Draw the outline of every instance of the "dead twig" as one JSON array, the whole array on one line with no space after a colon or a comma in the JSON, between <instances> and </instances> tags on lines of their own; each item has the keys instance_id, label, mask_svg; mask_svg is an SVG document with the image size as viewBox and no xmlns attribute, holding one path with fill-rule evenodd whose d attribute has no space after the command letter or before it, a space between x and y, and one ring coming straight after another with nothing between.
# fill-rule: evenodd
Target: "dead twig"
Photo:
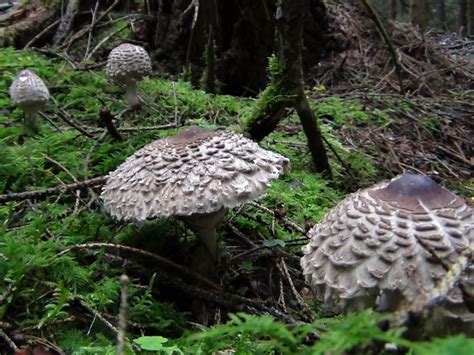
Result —
<instances>
[{"instance_id":1,"label":"dead twig","mask_svg":"<svg viewBox=\"0 0 474 355\"><path fill-rule=\"evenodd\" d=\"M403 81L401 73L401 67L400 60L398 52L388 34L375 10L370 3L366 0L362 0L363 5L365 6L370 16L376 25L379 31L391 54L393 62L395 66L400 88L400 94L404 94L405 90L404 88Z\"/></svg>"},{"instance_id":2,"label":"dead twig","mask_svg":"<svg viewBox=\"0 0 474 355\"><path fill-rule=\"evenodd\" d=\"M31 47L32 47L33 44L59 24L61 20L59 19L58 19L45 28L32 38L23 48L23 49L27 49Z\"/></svg>"},{"instance_id":3,"label":"dead twig","mask_svg":"<svg viewBox=\"0 0 474 355\"><path fill-rule=\"evenodd\" d=\"M105 325L116 334L118 334L118 329L104 317L101 313L90 306L85 302L81 299L77 299L78 303L90 313L93 315L93 319L89 328L89 330L87 334L89 334L95 322L96 317L97 318L102 321L103 324Z\"/></svg>"},{"instance_id":4,"label":"dead twig","mask_svg":"<svg viewBox=\"0 0 474 355\"><path fill-rule=\"evenodd\" d=\"M77 183L67 184L41 190L37 190L17 193L12 193L8 194L0 195L0 203L4 203L14 201L19 201L31 199L43 199L47 197L59 194L65 192L73 190L88 188L104 184L106 180L105 176L98 177L78 182Z\"/></svg>"},{"instance_id":5,"label":"dead twig","mask_svg":"<svg viewBox=\"0 0 474 355\"><path fill-rule=\"evenodd\" d=\"M94 28L92 27L94 26L90 26L89 34L85 52L83 58L83 59L79 65L79 66L85 61L89 58L89 53L92 37ZM97 0L94 8L92 11L92 15L91 24L95 23L96 15L98 10L99 2L98 0Z\"/></svg>"},{"instance_id":6,"label":"dead twig","mask_svg":"<svg viewBox=\"0 0 474 355\"><path fill-rule=\"evenodd\" d=\"M128 21L127 23L119 27L113 31L108 35L101 40L90 52L87 56L85 56L83 60L79 65L80 66L90 60L90 59L95 53L99 49L113 37L117 34L121 32L129 26L129 25Z\"/></svg>"},{"instance_id":7,"label":"dead twig","mask_svg":"<svg viewBox=\"0 0 474 355\"><path fill-rule=\"evenodd\" d=\"M127 317L128 303L128 285L130 280L127 275L123 274L120 278L121 290L121 298L119 316L117 338L117 346L116 355L123 355L124 353L126 338Z\"/></svg>"},{"instance_id":8,"label":"dead twig","mask_svg":"<svg viewBox=\"0 0 474 355\"><path fill-rule=\"evenodd\" d=\"M249 202L248 205L250 205L266 213L280 221L287 227L288 227L292 230L303 234L307 234L304 228L291 221L284 217L280 217L276 216L275 212L261 205L256 202Z\"/></svg>"},{"instance_id":9,"label":"dead twig","mask_svg":"<svg viewBox=\"0 0 474 355\"><path fill-rule=\"evenodd\" d=\"M0 328L0 338L2 338L12 351L15 353L18 351L18 348L11 338Z\"/></svg>"},{"instance_id":10,"label":"dead twig","mask_svg":"<svg viewBox=\"0 0 474 355\"><path fill-rule=\"evenodd\" d=\"M135 127L121 127L116 129L120 132L131 132L150 131L166 129L171 129L180 127L181 126L173 124L169 124L153 126ZM94 130L93 133L103 132L105 130ZM117 121L118 119L118 114L117 116Z\"/></svg>"},{"instance_id":11,"label":"dead twig","mask_svg":"<svg viewBox=\"0 0 474 355\"><path fill-rule=\"evenodd\" d=\"M310 318L312 313L308 305L298 291L297 291L289 272L284 258L280 258L280 262L277 266L282 274L284 275L296 300L303 310L307 311L308 318L309 316Z\"/></svg>"},{"instance_id":12,"label":"dead twig","mask_svg":"<svg viewBox=\"0 0 474 355\"><path fill-rule=\"evenodd\" d=\"M172 83L173 94L174 104L174 122L176 126L179 124L178 119L178 107L176 91L176 84L173 80Z\"/></svg>"},{"instance_id":13,"label":"dead twig","mask_svg":"<svg viewBox=\"0 0 474 355\"><path fill-rule=\"evenodd\" d=\"M85 35L98 23L114 9L120 2L120 0L115 0L104 12L100 14L94 22L89 25L84 27L74 35L71 38L67 43L63 43L59 48L68 50L71 45L76 41L81 38Z\"/></svg>"},{"instance_id":14,"label":"dead twig","mask_svg":"<svg viewBox=\"0 0 474 355\"><path fill-rule=\"evenodd\" d=\"M190 63L191 50L194 39L197 20L199 14L200 4L199 0L192 0L192 4L194 7L194 13L191 28L190 35L187 47L185 63L185 67L188 67Z\"/></svg>"},{"instance_id":15,"label":"dead twig","mask_svg":"<svg viewBox=\"0 0 474 355\"><path fill-rule=\"evenodd\" d=\"M43 113L44 112L39 111L38 114L46 120L59 132L61 132L60 126L59 128L49 117L47 117L49 116Z\"/></svg>"},{"instance_id":16,"label":"dead twig","mask_svg":"<svg viewBox=\"0 0 474 355\"><path fill-rule=\"evenodd\" d=\"M196 280L201 282L214 289L220 289L220 286L211 281L200 274L197 273L184 266L177 264L163 257L144 250L123 245L110 243L88 243L82 244L74 245L64 250L55 256L59 257L66 254L72 251L84 249L108 248L111 249L126 251L148 257L153 259L163 266L172 268L176 270L182 274L190 276Z\"/></svg>"},{"instance_id":17,"label":"dead twig","mask_svg":"<svg viewBox=\"0 0 474 355\"><path fill-rule=\"evenodd\" d=\"M76 123L70 118L68 113L60 108L58 107L58 113L57 113L60 118L69 125L77 130L85 136L89 138L94 138L93 135Z\"/></svg>"},{"instance_id":18,"label":"dead twig","mask_svg":"<svg viewBox=\"0 0 474 355\"><path fill-rule=\"evenodd\" d=\"M77 178L63 165L57 161L44 154L42 154L43 157L63 170L67 175L71 177L71 178L76 184L79 182ZM76 196L76 200L74 208L74 213L76 212L79 206L80 196L80 189L75 190Z\"/></svg>"}]
</instances>

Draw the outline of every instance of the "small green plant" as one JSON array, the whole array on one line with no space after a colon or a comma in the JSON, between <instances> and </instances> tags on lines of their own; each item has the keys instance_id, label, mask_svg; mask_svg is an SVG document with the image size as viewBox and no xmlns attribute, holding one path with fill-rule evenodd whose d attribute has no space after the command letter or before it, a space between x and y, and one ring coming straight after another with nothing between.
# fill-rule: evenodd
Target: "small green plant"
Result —
<instances>
[{"instance_id":1,"label":"small green plant","mask_svg":"<svg viewBox=\"0 0 474 355\"><path fill-rule=\"evenodd\" d=\"M235 315L229 314L230 320L225 325L215 326L204 332L195 333L183 339L183 343L192 349L199 350L204 353L210 353L226 349L233 349L237 353L253 353L257 354L274 353L293 353L297 350L299 345L309 331L308 327L300 327L290 330L282 323L275 321L271 316L260 316L256 317L244 313L240 313Z\"/></svg>"},{"instance_id":2,"label":"small green plant","mask_svg":"<svg viewBox=\"0 0 474 355\"><path fill-rule=\"evenodd\" d=\"M474 345L474 339L467 339L463 336L459 336L442 339L436 339L432 342L418 342L406 340L402 336L404 328L382 330L379 325L388 316L379 314L367 310L362 312L342 317L320 319L311 324L300 324L288 326L268 316L253 316L242 313L234 315L229 315L230 319L226 324L213 327L205 331L192 334L185 337L179 342L181 349L196 352L210 353L226 349L231 349L237 353L274 354L283 353L322 355L327 354L339 355L349 352L359 353L363 352L378 353L382 351L385 344L389 343L395 345L401 350L405 350L414 355L424 355L433 353L447 355L455 353L472 353Z\"/></svg>"},{"instance_id":3,"label":"small green plant","mask_svg":"<svg viewBox=\"0 0 474 355\"><path fill-rule=\"evenodd\" d=\"M133 340L135 341L133 342L140 346L142 350L157 352L158 354L175 355L184 354L176 345L170 346L164 345L169 342L169 339L159 336L144 336Z\"/></svg>"},{"instance_id":4,"label":"small green plant","mask_svg":"<svg viewBox=\"0 0 474 355\"><path fill-rule=\"evenodd\" d=\"M435 130L439 130L440 127L439 124L438 120L435 118L426 118L420 121L420 123L424 126L430 129Z\"/></svg>"}]
</instances>

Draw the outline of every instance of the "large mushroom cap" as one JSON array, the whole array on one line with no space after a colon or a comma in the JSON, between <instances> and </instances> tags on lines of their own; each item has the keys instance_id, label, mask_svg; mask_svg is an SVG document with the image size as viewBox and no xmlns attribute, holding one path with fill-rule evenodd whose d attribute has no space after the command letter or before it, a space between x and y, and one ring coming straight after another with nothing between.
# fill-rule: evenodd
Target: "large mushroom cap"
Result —
<instances>
[{"instance_id":1,"label":"large mushroom cap","mask_svg":"<svg viewBox=\"0 0 474 355\"><path fill-rule=\"evenodd\" d=\"M312 241L303 248L304 255L301 261L304 275L318 296L338 310L353 310L375 306L377 296L385 309L393 309L412 302L420 295L429 293L447 273L442 263L449 266L454 264L474 240L474 222L473 211L462 199L425 176L420 175L404 174L387 183L383 183L350 195L326 215L324 219L309 232ZM455 290L448 295L448 299L454 303L463 303L459 290Z\"/></svg>"},{"instance_id":2,"label":"large mushroom cap","mask_svg":"<svg viewBox=\"0 0 474 355\"><path fill-rule=\"evenodd\" d=\"M130 157L112 173L110 173L101 195L106 209L118 219L133 220L144 220L148 218L165 217L173 215L183 216L212 213L225 208L231 208L259 197L272 179L276 178L288 168L289 160L278 154L261 148L254 142L239 134L223 131L210 131L199 127L193 126L172 137L161 139L145 146Z\"/></svg>"},{"instance_id":3,"label":"large mushroom cap","mask_svg":"<svg viewBox=\"0 0 474 355\"><path fill-rule=\"evenodd\" d=\"M43 108L47 103L50 97L48 89L42 80L36 74L29 70L22 70L13 81L9 89L10 96L14 104L29 113L33 113Z\"/></svg>"},{"instance_id":4,"label":"large mushroom cap","mask_svg":"<svg viewBox=\"0 0 474 355\"><path fill-rule=\"evenodd\" d=\"M127 43L124 43L113 49L109 55L106 66L106 73L112 81L119 83L126 83L140 80L151 72L151 61L149 56L145 49L139 46Z\"/></svg>"}]
</instances>

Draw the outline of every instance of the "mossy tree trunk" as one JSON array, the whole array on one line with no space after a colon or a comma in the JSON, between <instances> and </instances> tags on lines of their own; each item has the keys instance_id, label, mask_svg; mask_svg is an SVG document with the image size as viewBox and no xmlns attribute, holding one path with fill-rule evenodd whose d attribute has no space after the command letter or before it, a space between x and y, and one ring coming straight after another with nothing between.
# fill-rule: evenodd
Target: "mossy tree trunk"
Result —
<instances>
[{"instance_id":1,"label":"mossy tree trunk","mask_svg":"<svg viewBox=\"0 0 474 355\"><path fill-rule=\"evenodd\" d=\"M319 127L315 116L309 105L304 89L302 65L303 31L304 15L308 9L308 0L279 0L275 20L275 26L276 52L275 57L270 60L270 82L256 104L252 117L248 120L246 129L252 138L259 141L272 132L284 116L285 108L294 107L300 119L303 129L308 141L308 146L311 153L316 171L331 174L330 167Z\"/></svg>"},{"instance_id":2,"label":"mossy tree trunk","mask_svg":"<svg viewBox=\"0 0 474 355\"><path fill-rule=\"evenodd\" d=\"M216 67L215 44L213 31L211 26L209 29L208 40L204 54L205 66L201 80L201 88L208 93L218 94L218 86L219 86L216 75Z\"/></svg>"}]
</instances>

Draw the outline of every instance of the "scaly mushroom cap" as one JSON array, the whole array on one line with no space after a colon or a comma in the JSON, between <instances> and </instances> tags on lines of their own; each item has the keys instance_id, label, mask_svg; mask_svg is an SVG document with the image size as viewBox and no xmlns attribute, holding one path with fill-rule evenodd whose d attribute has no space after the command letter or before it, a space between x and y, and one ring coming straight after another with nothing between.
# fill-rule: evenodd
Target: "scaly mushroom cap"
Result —
<instances>
[{"instance_id":1,"label":"scaly mushroom cap","mask_svg":"<svg viewBox=\"0 0 474 355\"><path fill-rule=\"evenodd\" d=\"M22 70L13 81L9 89L10 96L14 104L28 113L34 113L45 107L50 97L48 89L42 80L36 74L29 70Z\"/></svg>"},{"instance_id":2,"label":"scaly mushroom cap","mask_svg":"<svg viewBox=\"0 0 474 355\"><path fill-rule=\"evenodd\" d=\"M144 48L131 44L126 43L120 45L112 50L109 55L106 66L106 72L108 76L112 81L123 84L140 80L151 72L151 61L148 54Z\"/></svg>"},{"instance_id":3,"label":"scaly mushroom cap","mask_svg":"<svg viewBox=\"0 0 474 355\"><path fill-rule=\"evenodd\" d=\"M101 195L106 209L118 219L133 220L144 220L148 218L167 217L172 215L185 216L193 214L205 214L218 211L223 208L232 208L245 202L259 198L271 180L276 178L288 168L289 160L278 154L261 148L255 143L239 134L223 131L210 131L199 127L193 126L174 136L155 141L139 150L109 175Z\"/></svg>"},{"instance_id":4,"label":"scaly mushroom cap","mask_svg":"<svg viewBox=\"0 0 474 355\"><path fill-rule=\"evenodd\" d=\"M311 242L303 248L304 255L301 260L304 275L318 297L337 310L353 311L375 306L378 298L379 305L389 311L414 301L417 296L431 292L446 272L437 257L446 265L452 265L474 240L474 222L473 211L462 199L425 176L406 174L392 180L352 194L330 211L321 222L310 230ZM448 294L448 301L458 305L462 303L461 294L457 288Z\"/></svg>"}]
</instances>

